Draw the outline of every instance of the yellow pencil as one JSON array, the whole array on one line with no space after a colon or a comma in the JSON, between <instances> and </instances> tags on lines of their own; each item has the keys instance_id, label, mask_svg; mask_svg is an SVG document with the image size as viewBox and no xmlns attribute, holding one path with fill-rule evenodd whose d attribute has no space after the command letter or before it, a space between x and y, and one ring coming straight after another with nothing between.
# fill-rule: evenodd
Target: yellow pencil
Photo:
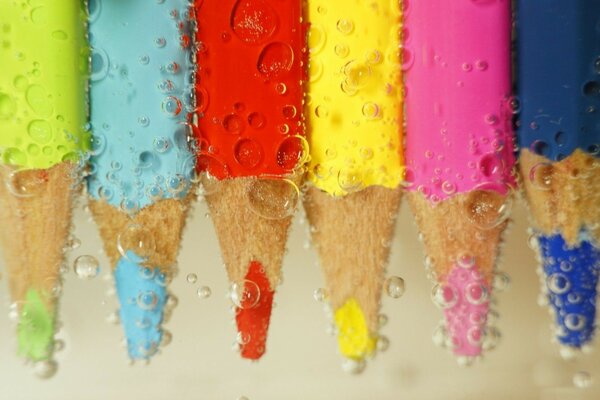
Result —
<instances>
[{"instance_id":1,"label":"yellow pencil","mask_svg":"<svg viewBox=\"0 0 600 400\"><path fill-rule=\"evenodd\" d=\"M380 300L393 230L401 196L400 185L404 170L401 146L402 91L400 57L399 53L401 12L399 2L383 1L312 0L308 2L310 28L309 37L309 86L305 112L309 121L309 144L311 159L308 174L310 184L304 204L311 227L313 241L318 250L325 279L327 299L332 309L337 329L339 350L348 361L347 365L355 372L362 370L365 357L373 354L377 348Z\"/></svg>"}]
</instances>

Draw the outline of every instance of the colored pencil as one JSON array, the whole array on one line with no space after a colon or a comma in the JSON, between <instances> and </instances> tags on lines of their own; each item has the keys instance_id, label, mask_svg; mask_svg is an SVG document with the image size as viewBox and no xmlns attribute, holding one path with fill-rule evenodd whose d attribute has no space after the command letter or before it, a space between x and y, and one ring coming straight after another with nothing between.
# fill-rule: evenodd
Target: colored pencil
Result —
<instances>
[{"instance_id":1,"label":"colored pencil","mask_svg":"<svg viewBox=\"0 0 600 400\"><path fill-rule=\"evenodd\" d=\"M298 179L303 161L305 144L302 111L305 47L305 29L302 23L302 0L282 2L275 0L254 1L246 0L227 0L223 2L195 1L198 19L197 56L199 66L196 96L199 115L198 144L198 168L203 177L206 198L218 237L231 286L231 298L236 308L237 340L242 358L257 360L264 354L275 288L281 279L281 268L291 217L299 198Z\"/></svg>"},{"instance_id":2,"label":"colored pencil","mask_svg":"<svg viewBox=\"0 0 600 400\"><path fill-rule=\"evenodd\" d=\"M337 330L338 348L353 372L360 372L366 357L375 354L379 337L379 309L384 279L401 193L401 178L403 174L402 135L402 90L400 56L400 2L381 1L369 2L337 0L333 1L312 0L308 2L310 28L309 37L309 83L306 113L309 119L309 145L311 158L308 179L310 185L305 198L304 205L311 228L313 242L317 248L326 285L326 298L333 314Z\"/></svg>"},{"instance_id":3,"label":"colored pencil","mask_svg":"<svg viewBox=\"0 0 600 400\"><path fill-rule=\"evenodd\" d=\"M65 261L64 252L71 226L72 203L80 186L81 161L89 143L84 127L86 116L85 100L86 54L85 27L79 1L68 2L59 6L47 1L39 1L34 8L10 2L0 3L0 26L3 44L0 48L0 62L2 66L0 77L0 181L0 218L3 228L0 233L6 262L13 309L18 320L17 335L19 355L29 360L40 362L39 372L48 377L56 371L53 355L59 296L61 287L60 267Z\"/></svg>"},{"instance_id":4,"label":"colored pencil","mask_svg":"<svg viewBox=\"0 0 600 400\"><path fill-rule=\"evenodd\" d=\"M510 67L511 8L509 1L481 2L450 2L443 0L424 0L408 3L406 10L403 61L406 68L407 122L406 160L410 194L409 199L425 246L426 264L435 283L432 296L437 305L443 309L445 321L441 329L442 343L447 345L462 363L470 363L486 349L495 346L498 330L486 323L490 308L490 298L501 239L506 226L511 202L511 193L515 185L513 143L509 109L511 84Z\"/></svg>"},{"instance_id":5,"label":"colored pencil","mask_svg":"<svg viewBox=\"0 0 600 400\"><path fill-rule=\"evenodd\" d=\"M188 0L168 0L150 3L143 0L90 2L90 33L92 49L91 106L92 143L91 172L88 182L91 209L98 226L114 274L117 294L120 304L120 319L125 332L129 357L133 360L148 360L158 351L165 336L162 323L170 314L169 304L175 303L175 297L168 292L168 284L176 272L176 261L188 209L192 199L195 161L187 140L191 133L190 114L194 108L192 98L194 77L191 56L193 20Z\"/></svg>"},{"instance_id":6,"label":"colored pencil","mask_svg":"<svg viewBox=\"0 0 600 400\"><path fill-rule=\"evenodd\" d=\"M600 269L600 199L598 170L600 172L600 135L598 130L600 99L600 34L597 23L600 16L600 3L585 1L535 0L517 3L517 51L516 55L518 120L519 160L524 192L530 208L535 241L541 265L544 293L554 313L556 338L568 355L590 343L594 337L598 276Z\"/></svg>"}]
</instances>

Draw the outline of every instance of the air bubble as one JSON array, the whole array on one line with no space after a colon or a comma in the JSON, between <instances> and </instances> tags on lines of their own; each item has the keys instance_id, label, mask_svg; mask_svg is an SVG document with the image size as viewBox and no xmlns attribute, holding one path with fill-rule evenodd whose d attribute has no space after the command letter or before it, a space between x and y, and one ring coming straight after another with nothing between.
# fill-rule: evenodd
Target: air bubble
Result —
<instances>
[{"instance_id":1,"label":"air bubble","mask_svg":"<svg viewBox=\"0 0 600 400\"><path fill-rule=\"evenodd\" d=\"M41 173L34 171L12 171L7 178L6 185L7 189L13 196L21 198L32 197L39 195L43 192L46 185L46 182Z\"/></svg>"},{"instance_id":2,"label":"air bubble","mask_svg":"<svg viewBox=\"0 0 600 400\"><path fill-rule=\"evenodd\" d=\"M404 280L400 277L396 276L392 276L387 279L384 286L386 294L390 297L396 299L402 297L405 292L405 284Z\"/></svg>"},{"instance_id":3,"label":"air bubble","mask_svg":"<svg viewBox=\"0 0 600 400\"><path fill-rule=\"evenodd\" d=\"M552 186L552 182L554 170L554 168L551 163L539 163L534 165L529 172L529 179L532 185L536 188L542 190L550 190Z\"/></svg>"},{"instance_id":4,"label":"air bubble","mask_svg":"<svg viewBox=\"0 0 600 400\"><path fill-rule=\"evenodd\" d=\"M153 255L155 254L156 246L154 235L152 231L139 224L129 224L117 237L117 248L119 252L124 258L129 259L128 252L130 251L134 253L136 257L140 258L144 261L149 259ZM134 262L138 260L130 260Z\"/></svg>"},{"instance_id":5,"label":"air bubble","mask_svg":"<svg viewBox=\"0 0 600 400\"><path fill-rule=\"evenodd\" d=\"M255 307L259 302L261 294L260 288L254 281L248 280L244 280L239 282L235 282L231 284L229 292L230 298L234 305L241 309L249 309Z\"/></svg>"},{"instance_id":6,"label":"air bubble","mask_svg":"<svg viewBox=\"0 0 600 400\"><path fill-rule=\"evenodd\" d=\"M366 361L362 359L358 360L359 359L345 359L342 364L342 370L347 373L352 374L356 374L354 375L360 374L365 370L366 366Z\"/></svg>"},{"instance_id":7,"label":"air bubble","mask_svg":"<svg viewBox=\"0 0 600 400\"><path fill-rule=\"evenodd\" d=\"M465 296L468 302L474 305L479 305L483 304L487 302L489 298L489 291L487 287L481 283L476 282L472 282L465 287Z\"/></svg>"},{"instance_id":8,"label":"air bubble","mask_svg":"<svg viewBox=\"0 0 600 400\"><path fill-rule=\"evenodd\" d=\"M491 229L497 227L508 219L512 206L512 200L509 196L505 197L493 192L480 190L475 190L470 192L465 202L465 209L466 215L469 221L483 229Z\"/></svg>"},{"instance_id":9,"label":"air bubble","mask_svg":"<svg viewBox=\"0 0 600 400\"><path fill-rule=\"evenodd\" d=\"M585 316L577 314L568 314L564 317L564 321L565 327L571 331L577 332L581 331L585 328L586 324L586 320Z\"/></svg>"},{"instance_id":10,"label":"air bubble","mask_svg":"<svg viewBox=\"0 0 600 400\"><path fill-rule=\"evenodd\" d=\"M592 377L589 372L585 371L579 371L573 375L573 382L574 386L580 389L586 389L590 387L592 385L593 381Z\"/></svg>"},{"instance_id":11,"label":"air bubble","mask_svg":"<svg viewBox=\"0 0 600 400\"><path fill-rule=\"evenodd\" d=\"M136 304L143 310L148 311L153 310L158 306L159 299L156 293L151 290L143 292L138 295L136 300Z\"/></svg>"},{"instance_id":12,"label":"air bubble","mask_svg":"<svg viewBox=\"0 0 600 400\"><path fill-rule=\"evenodd\" d=\"M74 262L74 270L77 275L79 279L87 279L87 280L95 278L98 274L100 269L98 260L94 257L90 255L83 255L76 258Z\"/></svg>"},{"instance_id":13,"label":"air bubble","mask_svg":"<svg viewBox=\"0 0 600 400\"><path fill-rule=\"evenodd\" d=\"M167 115L171 117L175 117L180 114L182 110L182 106L181 101L177 98L173 96L169 96L163 100L162 105L161 103L161 108Z\"/></svg>"},{"instance_id":14,"label":"air bubble","mask_svg":"<svg viewBox=\"0 0 600 400\"><path fill-rule=\"evenodd\" d=\"M571 287L571 283L566 275L559 273L554 273L547 278L547 286L549 290L553 293L558 295L563 294L569 291Z\"/></svg>"},{"instance_id":15,"label":"air bubble","mask_svg":"<svg viewBox=\"0 0 600 400\"><path fill-rule=\"evenodd\" d=\"M211 288L207 286L201 286L201 287L197 289L197 296L202 299L206 299L210 297L212 293Z\"/></svg>"},{"instance_id":16,"label":"air bubble","mask_svg":"<svg viewBox=\"0 0 600 400\"><path fill-rule=\"evenodd\" d=\"M336 26L339 32L340 32L345 35L349 35L353 31L354 27L354 25L352 21L347 19L340 19L339 21L338 19Z\"/></svg>"},{"instance_id":17,"label":"air bubble","mask_svg":"<svg viewBox=\"0 0 600 400\"><path fill-rule=\"evenodd\" d=\"M317 288L319 289L315 289L313 293L313 298L318 302L325 302L325 301L327 298L327 291L323 288Z\"/></svg>"},{"instance_id":18,"label":"air bubble","mask_svg":"<svg viewBox=\"0 0 600 400\"><path fill-rule=\"evenodd\" d=\"M442 285L438 284L433 287L431 295L433 301L439 308L446 309L455 306L458 300L458 296L456 291L453 286L447 285Z\"/></svg>"},{"instance_id":19,"label":"air bubble","mask_svg":"<svg viewBox=\"0 0 600 400\"><path fill-rule=\"evenodd\" d=\"M41 379L48 379L54 376L58 369L58 365L56 361L52 360L44 360L35 362L34 367L34 372L37 377Z\"/></svg>"},{"instance_id":20,"label":"air bubble","mask_svg":"<svg viewBox=\"0 0 600 400\"><path fill-rule=\"evenodd\" d=\"M285 179L271 179L266 178L262 179L257 179L250 183L247 193L247 204L250 210L263 218L276 220L286 218L292 215L295 211L300 195L299 189L293 181Z\"/></svg>"}]
</instances>

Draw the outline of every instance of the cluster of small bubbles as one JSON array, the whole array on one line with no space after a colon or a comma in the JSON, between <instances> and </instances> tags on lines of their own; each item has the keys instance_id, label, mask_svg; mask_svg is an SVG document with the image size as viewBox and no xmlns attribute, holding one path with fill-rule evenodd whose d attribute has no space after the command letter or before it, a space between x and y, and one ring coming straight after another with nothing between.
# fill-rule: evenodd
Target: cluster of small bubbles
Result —
<instances>
[{"instance_id":1,"label":"cluster of small bubbles","mask_svg":"<svg viewBox=\"0 0 600 400\"><path fill-rule=\"evenodd\" d=\"M77 276L81 279L93 279L98 275L100 268L98 260L94 257L90 255L83 255L76 258L74 262L74 270Z\"/></svg>"},{"instance_id":2,"label":"cluster of small bubbles","mask_svg":"<svg viewBox=\"0 0 600 400\"><path fill-rule=\"evenodd\" d=\"M405 282L401 277L395 276L387 278L384 285L386 294L390 297L396 299L401 297L405 292Z\"/></svg>"},{"instance_id":3,"label":"cluster of small bubbles","mask_svg":"<svg viewBox=\"0 0 600 400\"><path fill-rule=\"evenodd\" d=\"M230 285L229 292L229 297L235 306L241 309L249 309L255 307L259 303L261 295L260 287L254 281L248 280L244 280L239 282L234 282Z\"/></svg>"}]
</instances>

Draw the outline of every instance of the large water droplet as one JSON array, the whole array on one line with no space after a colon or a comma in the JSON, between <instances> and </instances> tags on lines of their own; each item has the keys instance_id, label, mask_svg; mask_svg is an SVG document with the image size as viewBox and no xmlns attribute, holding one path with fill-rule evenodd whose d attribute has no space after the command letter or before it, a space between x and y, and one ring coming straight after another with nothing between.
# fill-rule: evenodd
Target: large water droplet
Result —
<instances>
[{"instance_id":1,"label":"large water droplet","mask_svg":"<svg viewBox=\"0 0 600 400\"><path fill-rule=\"evenodd\" d=\"M275 78L291 70L294 59L294 53L292 48L287 44L280 42L274 42L269 44L262 50L258 60L258 65L257 65L259 72L269 79Z\"/></svg>"},{"instance_id":2,"label":"large water droplet","mask_svg":"<svg viewBox=\"0 0 600 400\"><path fill-rule=\"evenodd\" d=\"M261 179L257 179L250 183L247 194L247 204L250 209L258 215L267 219L282 219L291 216L295 211L300 195L299 189L293 181L285 179L272 179L265 178Z\"/></svg>"}]
</instances>

